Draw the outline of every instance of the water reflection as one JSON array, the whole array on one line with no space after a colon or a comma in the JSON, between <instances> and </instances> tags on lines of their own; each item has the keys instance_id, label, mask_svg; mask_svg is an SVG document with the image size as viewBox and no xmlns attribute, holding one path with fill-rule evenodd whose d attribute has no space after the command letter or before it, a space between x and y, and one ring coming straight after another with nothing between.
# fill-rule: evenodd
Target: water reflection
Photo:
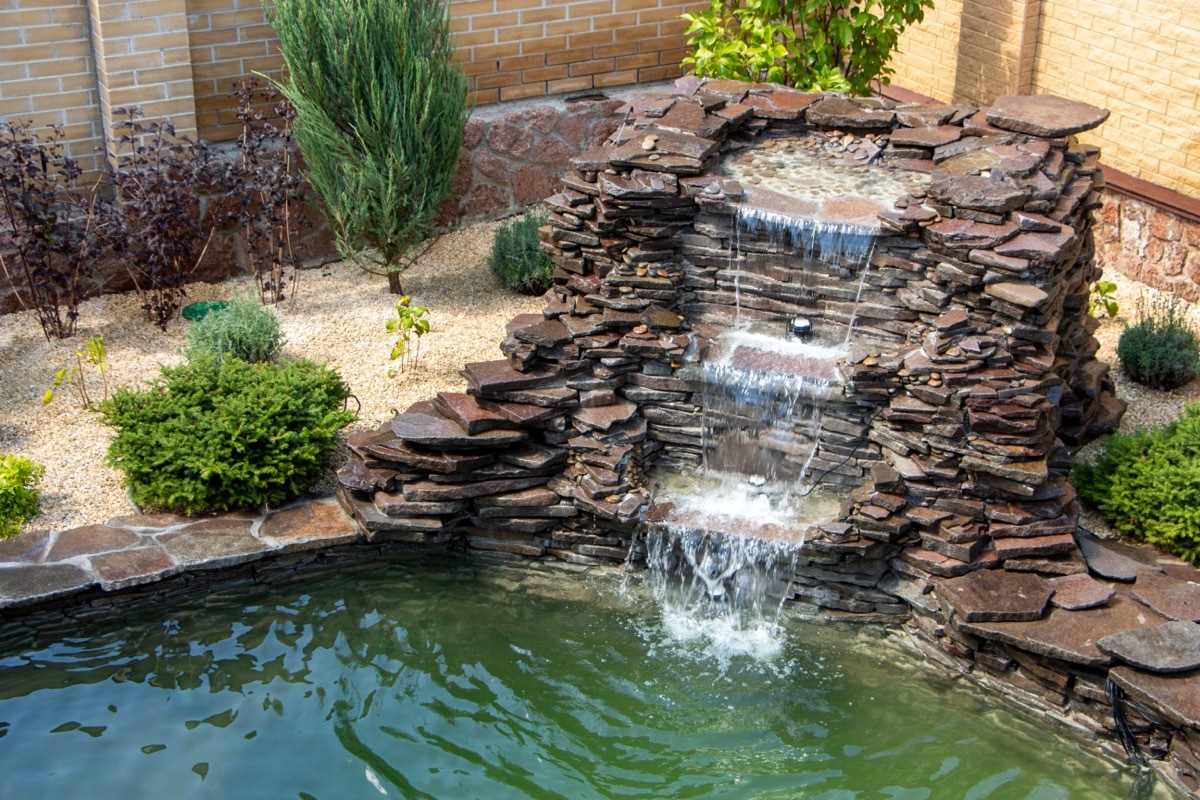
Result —
<instances>
[{"instance_id":1,"label":"water reflection","mask_svg":"<svg viewBox=\"0 0 1200 800\"><path fill-rule=\"evenodd\" d=\"M838 798L914 797L1109 798L1125 796L1131 783L1108 762L1004 712L965 688L923 681L920 667L861 636L829 628L792 625L778 658L769 664L736 659L723 667L669 645L649 604L620 597L609 582L586 594L575 575L562 585L577 601L546 599L558 582L549 576L443 559L353 571L298 588L280 589L271 600L216 596L174 612L168 622L144 616L0 661L0 765L10 797L106 796L259 798L454 797L611 798L621 797Z\"/></svg>"}]
</instances>

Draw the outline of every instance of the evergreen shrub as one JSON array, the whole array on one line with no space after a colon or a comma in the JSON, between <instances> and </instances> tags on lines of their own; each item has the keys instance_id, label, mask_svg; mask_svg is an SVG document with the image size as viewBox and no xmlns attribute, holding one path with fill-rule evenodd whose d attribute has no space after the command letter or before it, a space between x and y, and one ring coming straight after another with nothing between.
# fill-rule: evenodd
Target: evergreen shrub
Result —
<instances>
[{"instance_id":1,"label":"evergreen shrub","mask_svg":"<svg viewBox=\"0 0 1200 800\"><path fill-rule=\"evenodd\" d=\"M505 222L497 229L488 259L488 265L494 275L508 288L525 294L539 295L545 292L551 284L554 266L548 254L541 249L538 237L538 228L548 223L548 214L544 211L530 209L522 216Z\"/></svg>"},{"instance_id":2,"label":"evergreen shrub","mask_svg":"<svg viewBox=\"0 0 1200 800\"><path fill-rule=\"evenodd\" d=\"M1124 370L1134 382L1157 389L1168 390L1180 386L1200 374L1200 339L1196 330L1184 316L1180 303L1175 297L1147 305L1140 305L1137 322L1123 332L1118 342L1117 353Z\"/></svg>"},{"instance_id":3,"label":"evergreen shrub","mask_svg":"<svg viewBox=\"0 0 1200 800\"><path fill-rule=\"evenodd\" d=\"M334 447L337 431L354 419L354 413L343 410L350 391L334 370L308 361L251 364L241 360L204 358L176 367L164 367L161 376L144 390L119 389L102 407L102 422L117 429L106 456L109 464L123 470L133 502L149 511L170 511L189 515L277 506L297 496L315 483Z\"/></svg>"},{"instance_id":4,"label":"evergreen shrub","mask_svg":"<svg viewBox=\"0 0 1200 800\"><path fill-rule=\"evenodd\" d=\"M1095 464L1078 464L1072 477L1081 497L1094 504L1107 521L1123 534L1148 542L1193 563L1200 563L1200 408L1200 404L1188 408L1182 418L1162 428L1108 436L1105 440L1106 450Z\"/></svg>"},{"instance_id":5,"label":"evergreen shrub","mask_svg":"<svg viewBox=\"0 0 1200 800\"><path fill-rule=\"evenodd\" d=\"M44 475L44 467L22 456L0 454L0 538L7 538L19 534L23 523L38 513L39 493L35 486Z\"/></svg>"},{"instance_id":6,"label":"evergreen shrub","mask_svg":"<svg viewBox=\"0 0 1200 800\"><path fill-rule=\"evenodd\" d=\"M271 361L276 357L285 342L276 316L249 296L235 296L224 309L213 310L191 325L187 333L188 343L187 357L192 360L209 356L220 362L230 357L253 363Z\"/></svg>"},{"instance_id":7,"label":"evergreen shrub","mask_svg":"<svg viewBox=\"0 0 1200 800\"><path fill-rule=\"evenodd\" d=\"M319 195L340 252L368 272L388 275L390 292L403 295L400 274L413 261L415 246L429 235L442 203L450 197L467 116L468 79L457 62L449 16L440 0L342 0L278 0L268 12L287 68L285 81L277 86L294 108L293 134L302 154L308 183Z\"/></svg>"}]
</instances>

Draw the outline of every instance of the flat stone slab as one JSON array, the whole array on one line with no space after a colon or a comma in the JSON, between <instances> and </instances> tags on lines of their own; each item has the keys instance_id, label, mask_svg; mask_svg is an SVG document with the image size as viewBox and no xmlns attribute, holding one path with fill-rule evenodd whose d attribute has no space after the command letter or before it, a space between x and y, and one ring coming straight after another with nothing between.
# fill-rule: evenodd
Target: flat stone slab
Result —
<instances>
[{"instance_id":1,"label":"flat stone slab","mask_svg":"<svg viewBox=\"0 0 1200 800\"><path fill-rule=\"evenodd\" d=\"M546 484L550 478L545 476L515 479L500 479L469 483L440 484L430 481L419 481L404 485L403 494L405 499L414 502L437 502L470 499L495 494L507 493Z\"/></svg>"},{"instance_id":2,"label":"flat stone slab","mask_svg":"<svg viewBox=\"0 0 1200 800\"><path fill-rule=\"evenodd\" d=\"M470 435L476 434L497 428L511 428L515 425L505 416L494 410L483 407L475 396L464 393L439 392L433 401L433 406L440 414L455 423Z\"/></svg>"},{"instance_id":3,"label":"flat stone slab","mask_svg":"<svg viewBox=\"0 0 1200 800\"><path fill-rule=\"evenodd\" d=\"M391 425L396 437L408 443L442 449L468 449L503 446L526 440L529 436L525 431L493 429L470 435L454 422L439 415L411 412L406 412L393 419Z\"/></svg>"},{"instance_id":4,"label":"flat stone slab","mask_svg":"<svg viewBox=\"0 0 1200 800\"><path fill-rule=\"evenodd\" d=\"M473 388L484 395L496 392L510 391L538 386L557 377L556 371L544 368L523 372L513 369L507 359L493 361L468 363L461 372Z\"/></svg>"},{"instance_id":5,"label":"flat stone slab","mask_svg":"<svg viewBox=\"0 0 1200 800\"><path fill-rule=\"evenodd\" d=\"M578 409L572 412L572 417L576 423L584 429L593 429L601 431L607 431L615 425L629 420L638 412L637 404L627 401L621 401L612 405Z\"/></svg>"},{"instance_id":6,"label":"flat stone slab","mask_svg":"<svg viewBox=\"0 0 1200 800\"><path fill-rule=\"evenodd\" d=\"M941 125L929 127L898 128L891 133L889 139L893 145L901 147L934 147L947 144L958 140L962 135L962 127Z\"/></svg>"},{"instance_id":7,"label":"flat stone slab","mask_svg":"<svg viewBox=\"0 0 1200 800\"><path fill-rule=\"evenodd\" d=\"M1106 606L1077 611L1054 608L1043 620L1025 622L960 623L963 631L982 638L999 641L1040 655L1086 666L1103 667L1112 664L1112 657L1098 648L1095 642L1106 636L1128 630L1161 625L1167 620L1134 600L1117 594Z\"/></svg>"},{"instance_id":8,"label":"flat stone slab","mask_svg":"<svg viewBox=\"0 0 1200 800\"><path fill-rule=\"evenodd\" d=\"M337 504L329 502L306 502L272 512L262 521L257 536L285 552L321 546L329 546L354 542L359 539L359 531L353 522Z\"/></svg>"},{"instance_id":9,"label":"flat stone slab","mask_svg":"<svg viewBox=\"0 0 1200 800\"><path fill-rule=\"evenodd\" d=\"M1055 138L1067 136L1096 128L1108 118L1111 113L1106 109L1077 101L1050 95L1031 95L1027 96L1003 96L998 98L986 113L988 123L1002 129L1044 137Z\"/></svg>"},{"instance_id":10,"label":"flat stone slab","mask_svg":"<svg viewBox=\"0 0 1200 800\"><path fill-rule=\"evenodd\" d=\"M1006 282L1000 282L987 285L985 289L986 294L1027 309L1039 309L1049 300L1050 295L1040 288L1028 283Z\"/></svg>"},{"instance_id":11,"label":"flat stone slab","mask_svg":"<svg viewBox=\"0 0 1200 800\"><path fill-rule=\"evenodd\" d=\"M96 578L91 573L71 564L43 564L0 568L0 607L26 605L70 595L96 585Z\"/></svg>"},{"instance_id":12,"label":"flat stone slab","mask_svg":"<svg viewBox=\"0 0 1200 800\"><path fill-rule=\"evenodd\" d=\"M1200 585L1186 581L1179 580L1155 572L1145 571L1139 575L1131 592L1134 597L1169 619L1193 622L1200 621Z\"/></svg>"},{"instance_id":13,"label":"flat stone slab","mask_svg":"<svg viewBox=\"0 0 1200 800\"><path fill-rule=\"evenodd\" d=\"M1145 705L1158 709L1169 722L1182 727L1200 728L1200 671L1171 675L1149 673L1132 667L1123 666L1112 669L1109 673L1110 679L1125 691L1129 697Z\"/></svg>"},{"instance_id":14,"label":"flat stone slab","mask_svg":"<svg viewBox=\"0 0 1200 800\"><path fill-rule=\"evenodd\" d=\"M1115 551L1094 537L1086 534L1082 534L1077 537L1077 542L1090 571L1099 577L1122 582L1131 582L1137 579L1140 572L1151 567Z\"/></svg>"},{"instance_id":15,"label":"flat stone slab","mask_svg":"<svg viewBox=\"0 0 1200 800\"><path fill-rule=\"evenodd\" d=\"M1096 580L1085 573L1077 573L1054 578L1047 582L1055 590L1051 601L1054 606L1070 610L1080 610L1097 607L1105 604L1115 595L1115 589L1110 585Z\"/></svg>"},{"instance_id":16,"label":"flat stone slab","mask_svg":"<svg viewBox=\"0 0 1200 800\"><path fill-rule=\"evenodd\" d=\"M158 537L159 542L182 566L200 566L204 568L214 568L234 565L256 558L258 554L271 548L250 534L248 521L243 528L208 526L203 523L194 524L176 532L167 533Z\"/></svg>"},{"instance_id":17,"label":"flat stone slab","mask_svg":"<svg viewBox=\"0 0 1200 800\"><path fill-rule=\"evenodd\" d=\"M88 525L82 527L66 530L59 533L46 556L46 561L60 561L78 556L118 550L136 545L141 541L141 537L129 531L104 525Z\"/></svg>"},{"instance_id":18,"label":"flat stone slab","mask_svg":"<svg viewBox=\"0 0 1200 800\"><path fill-rule=\"evenodd\" d=\"M997 556L1003 560L1011 558L1025 558L1033 556L1042 556L1069 552L1074 550L1076 546L1074 538L1070 533L1045 536L993 538L993 546Z\"/></svg>"},{"instance_id":19,"label":"flat stone slab","mask_svg":"<svg viewBox=\"0 0 1200 800\"><path fill-rule=\"evenodd\" d=\"M1128 630L1104 637L1096 643L1099 649L1130 665L1156 673L1178 673L1200 668L1200 625L1193 622L1175 621L1152 628Z\"/></svg>"},{"instance_id":20,"label":"flat stone slab","mask_svg":"<svg viewBox=\"0 0 1200 800\"><path fill-rule=\"evenodd\" d=\"M6 539L0 539L0 562L40 563L44 558L51 538L49 530L34 530Z\"/></svg>"},{"instance_id":21,"label":"flat stone slab","mask_svg":"<svg viewBox=\"0 0 1200 800\"><path fill-rule=\"evenodd\" d=\"M180 567L165 549L157 545L108 553L95 556L90 559L91 566L100 579L101 587L106 591L112 591L160 580L178 572Z\"/></svg>"},{"instance_id":22,"label":"flat stone slab","mask_svg":"<svg viewBox=\"0 0 1200 800\"><path fill-rule=\"evenodd\" d=\"M963 175L933 184L929 189L929 193L932 197L944 200L955 206L997 214L1003 214L1021 207L1029 195L1028 190L1015 188L995 179L973 175Z\"/></svg>"},{"instance_id":23,"label":"flat stone slab","mask_svg":"<svg viewBox=\"0 0 1200 800\"><path fill-rule=\"evenodd\" d=\"M865 108L851 100L839 98L825 98L807 108L806 119L810 124L841 128L885 128L892 124L894 116L893 112L880 109Z\"/></svg>"},{"instance_id":24,"label":"flat stone slab","mask_svg":"<svg viewBox=\"0 0 1200 800\"><path fill-rule=\"evenodd\" d=\"M1046 580L1032 573L1016 573L999 570L982 570L967 575L937 583L937 592L954 610L963 621L972 622L1029 621L1041 618L1054 591Z\"/></svg>"},{"instance_id":25,"label":"flat stone slab","mask_svg":"<svg viewBox=\"0 0 1200 800\"><path fill-rule=\"evenodd\" d=\"M556 492L544 487L536 487L528 489L482 498L475 502L481 507L512 508L522 508L554 505L558 503L560 498Z\"/></svg>"}]
</instances>

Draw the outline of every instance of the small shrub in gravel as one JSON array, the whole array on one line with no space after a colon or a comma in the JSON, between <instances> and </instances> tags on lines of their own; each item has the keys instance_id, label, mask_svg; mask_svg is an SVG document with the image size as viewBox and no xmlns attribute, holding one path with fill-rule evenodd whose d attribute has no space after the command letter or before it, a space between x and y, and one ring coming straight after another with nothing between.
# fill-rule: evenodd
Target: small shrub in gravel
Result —
<instances>
[{"instance_id":1,"label":"small shrub in gravel","mask_svg":"<svg viewBox=\"0 0 1200 800\"><path fill-rule=\"evenodd\" d=\"M44 467L22 456L0 454L0 538L7 538L19 534L23 523L38 513L39 493L36 486L44 474Z\"/></svg>"},{"instance_id":2,"label":"small shrub in gravel","mask_svg":"<svg viewBox=\"0 0 1200 800\"><path fill-rule=\"evenodd\" d=\"M492 249L488 259L488 266L506 287L525 294L536 295L544 293L551 284L554 266L548 254L541 250L537 230L548 222L548 214L544 211L527 210L523 216L503 223L496 231Z\"/></svg>"},{"instance_id":3,"label":"small shrub in gravel","mask_svg":"<svg viewBox=\"0 0 1200 800\"><path fill-rule=\"evenodd\" d=\"M1106 450L1095 464L1078 464L1072 477L1080 495L1094 505L1111 525L1123 534L1146 541L1192 562L1200 564L1200 408L1199 404L1188 408L1182 418L1165 427L1105 437Z\"/></svg>"},{"instance_id":4,"label":"small shrub in gravel","mask_svg":"<svg viewBox=\"0 0 1200 800\"><path fill-rule=\"evenodd\" d=\"M274 314L250 297L238 296L232 299L227 308L212 311L191 325L187 335L188 341L187 358L193 360L210 357L218 361L234 358L253 363L271 361L277 356L285 341L278 320Z\"/></svg>"},{"instance_id":5,"label":"small shrub in gravel","mask_svg":"<svg viewBox=\"0 0 1200 800\"><path fill-rule=\"evenodd\" d=\"M207 358L175 367L164 367L161 376L144 390L119 389L102 407L102 422L117 429L107 453L108 464L123 470L132 501L147 511L168 511L190 515L277 506L300 495L317 480L335 446L336 433L356 416L344 407L350 391L334 370L306 360L283 365Z\"/></svg>"},{"instance_id":6,"label":"small shrub in gravel","mask_svg":"<svg viewBox=\"0 0 1200 800\"><path fill-rule=\"evenodd\" d=\"M1200 373L1200 340L1195 329L1184 316L1180 302L1175 298L1139 307L1138 321L1122 333L1118 342L1117 353L1124 371L1137 383L1161 390L1169 390L1185 384Z\"/></svg>"}]
</instances>

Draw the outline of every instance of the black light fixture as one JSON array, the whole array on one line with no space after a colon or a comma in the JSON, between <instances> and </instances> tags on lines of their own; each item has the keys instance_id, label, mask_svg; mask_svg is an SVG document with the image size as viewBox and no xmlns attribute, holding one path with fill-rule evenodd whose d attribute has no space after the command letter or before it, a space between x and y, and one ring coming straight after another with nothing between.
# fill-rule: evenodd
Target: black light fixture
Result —
<instances>
[{"instance_id":1,"label":"black light fixture","mask_svg":"<svg viewBox=\"0 0 1200 800\"><path fill-rule=\"evenodd\" d=\"M806 342L812 337L812 325L809 319L802 317L795 317L789 321L787 329L788 336Z\"/></svg>"}]
</instances>

